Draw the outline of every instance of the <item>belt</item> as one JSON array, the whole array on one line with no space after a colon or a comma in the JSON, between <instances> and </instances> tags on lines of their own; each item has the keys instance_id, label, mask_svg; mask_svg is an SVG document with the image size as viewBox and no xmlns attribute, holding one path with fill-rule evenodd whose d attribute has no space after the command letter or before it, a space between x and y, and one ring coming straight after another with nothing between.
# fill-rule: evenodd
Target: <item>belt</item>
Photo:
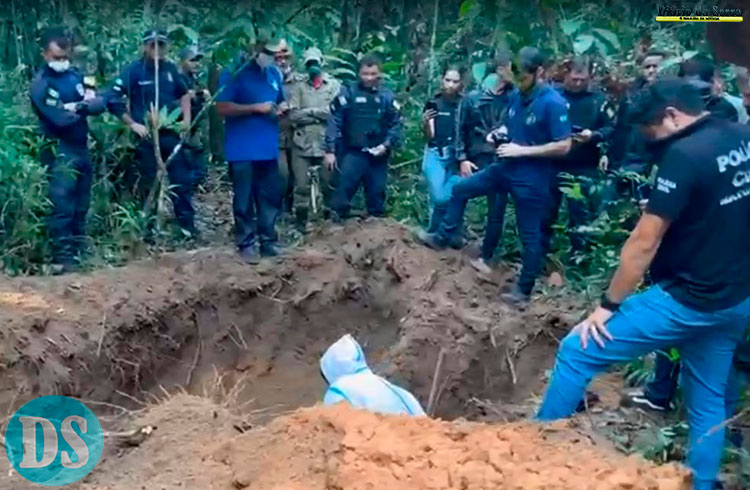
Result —
<instances>
[{"instance_id":1,"label":"belt","mask_svg":"<svg viewBox=\"0 0 750 490\"><path fill-rule=\"evenodd\" d=\"M436 145L429 145L429 148L434 150L438 152L441 158L445 158L447 155L449 151L454 151L455 149L453 145L446 145L442 146Z\"/></svg>"}]
</instances>

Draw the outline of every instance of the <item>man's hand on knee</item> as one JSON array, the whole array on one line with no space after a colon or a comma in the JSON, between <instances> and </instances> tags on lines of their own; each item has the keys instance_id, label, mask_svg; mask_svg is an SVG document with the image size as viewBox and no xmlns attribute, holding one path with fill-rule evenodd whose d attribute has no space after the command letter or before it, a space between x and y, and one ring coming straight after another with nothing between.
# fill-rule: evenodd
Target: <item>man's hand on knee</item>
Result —
<instances>
[{"instance_id":1,"label":"man's hand on knee","mask_svg":"<svg viewBox=\"0 0 750 490\"><path fill-rule=\"evenodd\" d=\"M574 327L573 332L579 334L582 348L585 350L588 344L589 338L593 338L594 342L600 347L604 347L603 337L609 340L614 340L606 327L606 323L615 313L600 306L593 312L585 320Z\"/></svg>"}]
</instances>

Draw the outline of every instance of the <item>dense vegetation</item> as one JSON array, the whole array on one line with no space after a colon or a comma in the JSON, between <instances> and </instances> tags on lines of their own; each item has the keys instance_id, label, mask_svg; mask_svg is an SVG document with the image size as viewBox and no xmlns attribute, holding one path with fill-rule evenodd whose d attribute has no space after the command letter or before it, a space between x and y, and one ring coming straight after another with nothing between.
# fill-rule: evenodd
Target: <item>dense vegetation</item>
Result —
<instances>
[{"instance_id":1,"label":"dense vegetation","mask_svg":"<svg viewBox=\"0 0 750 490\"><path fill-rule=\"evenodd\" d=\"M275 35L287 38L297 54L310 45L318 45L327 55L329 70L344 81L354 78L357 55L375 51L383 57L387 84L397 92L405 115L406 140L393 161L389 189L389 209L394 218L412 223L424 223L427 214L426 197L419 169L423 145L419 116L427 95L437 89L441 65L456 61L468 66L469 86L479 84L492 69L487 62L496 49L536 45L557 60L573 53L589 53L597 58L597 79L615 97L619 96L626 80L634 74L634 58L650 46L665 49L672 55L665 69L698 51L710 51L701 25L689 24L656 25L654 2L614 0L587 3L547 0L382 0L376 3L359 0L306 0L269 2L201 0L163 0L92 2L85 0L11 1L0 17L0 264L6 274L45 273L50 254L45 222L48 211L45 174L37 156L42 143L27 97L29 79L41 62L38 37L45 25L64 24L76 35L76 62L88 74L96 76L100 86L106 86L126 63L138 57L141 33L157 24L168 29L174 41L171 53L188 44L199 43L209 54L203 82L213 89L220 69L233 63L246 45L261 35ZM142 219L125 179L132 160L134 140L119 121L108 115L92 119L95 183L89 224L95 263L121 263L142 251ZM557 251L552 266L563 269L572 286L596 292L618 258L616 253L636 210L632 203L620 203L613 213L598 220L590 230L596 242L590 255L573 258L573 266L567 266L568 245L563 233L556 237ZM212 113L208 130L214 180L220 183L226 170L221 160L221 126ZM518 251L512 217L506 227L505 254L513 257ZM482 203L471 208L469 223L481 233ZM568 192L579 194L580 183L571 183ZM655 458L665 457L666 451L652 451Z\"/></svg>"}]
</instances>

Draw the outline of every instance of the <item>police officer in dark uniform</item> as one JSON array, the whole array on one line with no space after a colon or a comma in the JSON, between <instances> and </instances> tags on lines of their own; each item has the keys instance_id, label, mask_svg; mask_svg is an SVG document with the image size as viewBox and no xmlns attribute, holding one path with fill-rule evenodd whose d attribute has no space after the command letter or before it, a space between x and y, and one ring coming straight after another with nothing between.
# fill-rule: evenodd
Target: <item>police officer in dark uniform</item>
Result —
<instances>
[{"instance_id":1,"label":"police officer in dark uniform","mask_svg":"<svg viewBox=\"0 0 750 490\"><path fill-rule=\"evenodd\" d=\"M392 91L380 87L381 63L377 57L368 54L359 61L359 82L342 88L331 106L331 114L326 131L324 164L330 169L334 169L340 159L337 185L332 198L332 208L340 220L348 217L352 198L362 183L364 188L368 213L372 216L384 216L385 208L388 157L395 146L400 142L402 125L399 105Z\"/></svg>"},{"instance_id":2,"label":"police officer in dark uniform","mask_svg":"<svg viewBox=\"0 0 750 490\"><path fill-rule=\"evenodd\" d=\"M120 117L140 139L136 148L136 158L139 174L138 193L144 203L155 181L157 166L152 133L148 126L157 117L160 109L166 107L170 112L178 107L182 109L183 127L189 127L191 118L191 96L183 78L175 64L167 60L168 38L165 32L158 30L150 30L143 35L144 56L124 69L114 85L109 103L111 112ZM183 151L179 151L167 169L173 197L173 205L177 222L187 236L195 238L194 209L192 203L193 183L189 160ZM159 135L161 156L165 163L180 141L180 135L174 129L160 128ZM156 92L155 55L159 55L159 107L153 110Z\"/></svg>"},{"instance_id":3,"label":"police officer in dark uniform","mask_svg":"<svg viewBox=\"0 0 750 490\"><path fill-rule=\"evenodd\" d=\"M456 157L460 164L460 174L464 177L470 176L474 171L486 168L495 160L495 146L487 141L487 135L500 126L510 99L518 92L512 82L511 57L509 52L501 51L495 59L497 81L491 89L483 87L472 91L462 100L458 110L456 141ZM487 273L491 272L489 264L499 243L502 232L507 196L495 191L488 195L488 209L487 222L480 257L470 263L481 272Z\"/></svg>"},{"instance_id":4,"label":"police officer in dark uniform","mask_svg":"<svg viewBox=\"0 0 750 490\"><path fill-rule=\"evenodd\" d=\"M47 168L49 179L49 196L52 206L49 229L53 247L53 261L56 273L75 270L75 259L83 250L84 244L86 215L89 209L93 173L87 147L88 131L87 116L101 114L106 108L105 99L85 90L83 75L70 66L71 41L62 29L52 27L42 36L42 47L45 64L36 74L31 84L30 95L32 105L40 121L41 129L45 136L57 144L54 148L47 146L43 149L41 157Z\"/></svg>"},{"instance_id":5,"label":"police officer in dark uniform","mask_svg":"<svg viewBox=\"0 0 750 490\"><path fill-rule=\"evenodd\" d=\"M692 81L699 90L706 106L706 109L715 117L733 122L738 122L739 114L734 105L723 97L716 95L712 92L714 79L716 72L715 64L707 57L698 55L680 64L678 75L680 77Z\"/></svg>"},{"instance_id":6,"label":"police officer in dark uniform","mask_svg":"<svg viewBox=\"0 0 750 490\"><path fill-rule=\"evenodd\" d=\"M589 223L594 212L592 208L593 187L601 154L600 145L608 141L613 133L616 112L603 93L590 87L591 63L587 57L578 56L571 59L563 85L557 89L567 101L569 118L573 131L572 137L573 145L569 153L557 162L557 171L575 176L582 191L583 199L567 198L569 234L573 250L578 251L583 249L585 241L578 228ZM559 173L551 187L550 211L543 225L543 244L545 253L549 251L553 234L553 225L557 219L562 199L561 185L566 183Z\"/></svg>"},{"instance_id":7,"label":"police officer in dark uniform","mask_svg":"<svg viewBox=\"0 0 750 490\"><path fill-rule=\"evenodd\" d=\"M180 64L179 69L185 84L188 88L191 99L191 114L194 126L191 131L185 144L186 158L188 158L192 168L194 185L198 186L205 180L207 173L207 168L205 152L205 147L202 143L195 119L201 112L210 96L209 90L200 87L198 78L201 70L201 63L203 59L203 53L195 46L189 46L180 51Z\"/></svg>"},{"instance_id":8,"label":"police officer in dark uniform","mask_svg":"<svg viewBox=\"0 0 750 490\"><path fill-rule=\"evenodd\" d=\"M568 153L571 145L570 132L566 103L560 94L542 81L544 57L536 48L524 47L519 54L520 67L519 90L510 100L503 126L488 135L488 141L499 141L496 153L500 160L481 171L455 184L446 215L437 232L432 234L420 231L415 238L429 247L438 250L447 247L451 235L456 228L468 200L492 192L499 192L504 196L510 194L514 200L520 236L523 247L523 266L518 282L511 291L502 294L501 299L508 304L515 305L528 302L542 264L541 226L549 206L549 190L554 173L556 160Z\"/></svg>"},{"instance_id":9,"label":"police officer in dark uniform","mask_svg":"<svg viewBox=\"0 0 750 490\"><path fill-rule=\"evenodd\" d=\"M652 168L652 158L640 129L632 121L638 116L632 113L632 101L635 94L640 90L654 83L657 79L661 64L666 57L665 53L657 50L651 50L640 59L640 73L621 102L616 115L616 124L608 154L609 162L605 170L621 172L634 173L644 178L650 175ZM622 188L623 193L641 201L648 197L648 185L643 183L636 183L612 174L603 192L603 205L605 206L617 197L618 191ZM621 184L628 184L626 190Z\"/></svg>"},{"instance_id":10,"label":"police officer in dark uniform","mask_svg":"<svg viewBox=\"0 0 750 490\"><path fill-rule=\"evenodd\" d=\"M624 403L633 406L638 406L653 411L660 412L669 410L677 391L681 367L681 363L665 353L658 350L656 354L653 376L645 387L629 391L624 398ZM710 112L712 117L738 123L739 114L733 105L722 97L716 96L711 92L713 79L715 72L715 65L711 60L703 56L696 56L682 63L679 69L678 76L690 82L697 90L704 102L706 110Z\"/></svg>"}]
</instances>

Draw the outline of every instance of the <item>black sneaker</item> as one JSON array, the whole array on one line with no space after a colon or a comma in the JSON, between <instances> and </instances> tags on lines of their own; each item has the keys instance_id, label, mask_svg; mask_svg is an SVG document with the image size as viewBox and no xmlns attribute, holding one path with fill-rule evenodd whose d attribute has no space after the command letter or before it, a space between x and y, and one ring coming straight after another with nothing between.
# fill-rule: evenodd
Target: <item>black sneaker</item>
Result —
<instances>
[{"instance_id":1,"label":"black sneaker","mask_svg":"<svg viewBox=\"0 0 750 490\"><path fill-rule=\"evenodd\" d=\"M516 307L523 306L527 305L530 301L531 295L524 292L519 289L517 285L512 287L510 291L500 295L500 300L507 305Z\"/></svg>"},{"instance_id":2,"label":"black sneaker","mask_svg":"<svg viewBox=\"0 0 750 490\"><path fill-rule=\"evenodd\" d=\"M276 257L280 256L284 254L284 249L278 245L274 243L269 243L261 245L260 253L264 257Z\"/></svg>"},{"instance_id":3,"label":"black sneaker","mask_svg":"<svg viewBox=\"0 0 750 490\"><path fill-rule=\"evenodd\" d=\"M424 230L420 229L415 234L415 239L420 243L434 250L444 250L448 244L445 244L438 239L436 234L429 233Z\"/></svg>"},{"instance_id":4,"label":"black sneaker","mask_svg":"<svg viewBox=\"0 0 750 490\"><path fill-rule=\"evenodd\" d=\"M255 265L259 264L261 259L260 255L257 250L255 246L249 246L238 250L239 255L246 263L251 265Z\"/></svg>"},{"instance_id":5,"label":"black sneaker","mask_svg":"<svg viewBox=\"0 0 750 490\"><path fill-rule=\"evenodd\" d=\"M644 389L641 388L627 392L621 397L621 405L627 407L632 407L644 409L644 410L659 413L664 413L670 409L670 407L650 400L646 395Z\"/></svg>"}]
</instances>

